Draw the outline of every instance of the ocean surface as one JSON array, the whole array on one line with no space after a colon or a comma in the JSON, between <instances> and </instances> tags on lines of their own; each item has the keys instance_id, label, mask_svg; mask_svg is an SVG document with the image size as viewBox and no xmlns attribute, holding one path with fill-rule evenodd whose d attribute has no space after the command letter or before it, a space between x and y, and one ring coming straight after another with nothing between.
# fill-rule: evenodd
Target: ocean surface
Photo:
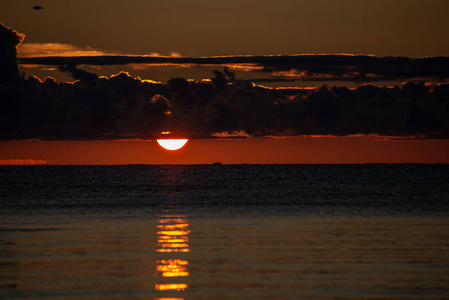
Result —
<instances>
[{"instance_id":1,"label":"ocean surface","mask_svg":"<svg viewBox=\"0 0 449 300\"><path fill-rule=\"evenodd\" d=\"M449 165L405 164L369 164L361 165L173 165L79 166L0 166L0 299L157 299L161 300L202 299L449 299Z\"/></svg>"}]
</instances>

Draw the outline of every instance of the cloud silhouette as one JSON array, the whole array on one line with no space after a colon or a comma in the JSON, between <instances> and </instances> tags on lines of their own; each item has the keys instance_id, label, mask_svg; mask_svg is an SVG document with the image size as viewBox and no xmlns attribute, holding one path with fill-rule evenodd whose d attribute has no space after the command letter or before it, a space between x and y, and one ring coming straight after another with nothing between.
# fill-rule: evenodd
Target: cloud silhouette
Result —
<instances>
[{"instance_id":1,"label":"cloud silhouette","mask_svg":"<svg viewBox=\"0 0 449 300\"><path fill-rule=\"evenodd\" d=\"M86 58L56 58L61 63L60 70L69 74L74 78L75 82L57 82L52 78L40 79L33 76L28 78L18 75L16 49L24 37L13 30L2 25L0 29L2 61L7 67L1 69L0 94L0 139L107 139L138 138L149 139L158 137L163 130L194 138L205 138L238 134L242 136L333 135L374 134L389 136L414 136L422 138L449 138L449 84L428 84L421 82L410 82L400 87L379 87L372 85L363 85L356 88L322 86L316 89L285 88L281 89L268 88L244 81L237 81L230 70L215 71L210 81L192 81L181 78L173 78L164 84L136 78L124 72L108 77L101 77L78 67L78 63ZM331 74L337 76L346 76L344 72L375 71L378 76L401 76L405 74L445 75L447 58L434 58L412 59L340 55L336 56L240 57L215 58L225 64L231 61L244 61L265 66L270 72L291 71L292 66L310 74ZM116 57L94 57L87 60L116 61ZM188 58L168 58L152 57L158 59L184 60Z\"/></svg>"},{"instance_id":2,"label":"cloud silhouette","mask_svg":"<svg viewBox=\"0 0 449 300\"><path fill-rule=\"evenodd\" d=\"M19 86L11 84L0 84L1 106L1 122L0 139L25 139L29 138L52 139L106 139L129 138L155 138L163 131L170 131L196 138L206 138L221 133L245 132L251 136L311 135L322 134L342 135L363 134L374 134L396 136L420 136L426 138L449 138L449 84L426 85L422 83L409 83L401 87L388 87L364 86L354 89L323 86L317 89L272 89L242 82L228 83L224 89L218 89L213 82L197 82L178 79L165 84L150 83L121 73L110 78L83 77L73 83L58 83L50 78L42 81L35 77L24 79Z\"/></svg>"},{"instance_id":3,"label":"cloud silhouette","mask_svg":"<svg viewBox=\"0 0 449 300\"><path fill-rule=\"evenodd\" d=\"M111 65L134 64L170 64L223 65L240 65L253 66L247 70L262 71L268 73L278 80L287 80L298 79L311 81L316 80L352 80L362 82L399 79L406 80L421 78L430 78L440 80L445 80L449 78L449 56L411 58L405 57L378 57L369 55L333 54L331 55L304 55L250 56L204 57L161 57L139 56L90 56L68 57L36 57L20 58L21 63L26 64L59 65L63 65L70 61L78 65Z\"/></svg>"},{"instance_id":4,"label":"cloud silhouette","mask_svg":"<svg viewBox=\"0 0 449 300\"><path fill-rule=\"evenodd\" d=\"M94 83L99 80L99 76L93 73L86 71L82 69L78 69L76 65L72 62L68 62L68 64L64 66L59 66L60 71L64 72L68 72L75 79L84 81L88 83Z\"/></svg>"},{"instance_id":5,"label":"cloud silhouette","mask_svg":"<svg viewBox=\"0 0 449 300\"><path fill-rule=\"evenodd\" d=\"M18 75L17 47L21 44L25 36L12 29L7 27L0 22L0 67L0 83L11 79L14 75Z\"/></svg>"}]
</instances>

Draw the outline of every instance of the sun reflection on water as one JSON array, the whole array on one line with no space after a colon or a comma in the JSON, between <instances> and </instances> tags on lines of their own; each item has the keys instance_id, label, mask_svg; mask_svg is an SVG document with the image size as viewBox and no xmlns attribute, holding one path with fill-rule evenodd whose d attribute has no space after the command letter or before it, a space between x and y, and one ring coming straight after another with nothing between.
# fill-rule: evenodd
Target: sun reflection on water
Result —
<instances>
[{"instance_id":1,"label":"sun reflection on water","mask_svg":"<svg viewBox=\"0 0 449 300\"><path fill-rule=\"evenodd\" d=\"M158 243L155 252L165 255L163 258L157 260L156 271L156 277L161 278L160 283L155 284L155 290L160 291L183 291L188 288L188 284L183 282L178 278L185 278L189 276L188 265L188 260L173 254L178 253L180 254L190 252L188 236L190 232L188 229L189 226L186 215L172 215L168 214L160 216L157 227ZM178 299L185 299L183 298L167 298L157 298L161 300Z\"/></svg>"},{"instance_id":2,"label":"sun reflection on water","mask_svg":"<svg viewBox=\"0 0 449 300\"><path fill-rule=\"evenodd\" d=\"M172 290L181 291L185 290L188 286L187 284L156 284L156 290L163 291Z\"/></svg>"}]
</instances>

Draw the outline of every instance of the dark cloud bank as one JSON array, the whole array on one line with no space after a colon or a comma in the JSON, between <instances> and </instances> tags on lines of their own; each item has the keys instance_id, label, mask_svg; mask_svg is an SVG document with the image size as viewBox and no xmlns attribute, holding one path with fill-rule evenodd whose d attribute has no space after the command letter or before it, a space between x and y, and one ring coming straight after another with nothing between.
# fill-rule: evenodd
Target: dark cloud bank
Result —
<instances>
[{"instance_id":1,"label":"dark cloud bank","mask_svg":"<svg viewBox=\"0 0 449 300\"><path fill-rule=\"evenodd\" d=\"M360 82L364 82L384 80L396 80L400 79L407 80L419 78L438 80L444 80L449 78L449 57L425 57L419 58L397 57L380 57L365 55L334 54L336 55L306 55L252 56L206 57L199 58L179 57L118 56L95 56L73 57L43 57L21 58L21 63L26 64L59 65L64 65L69 61L78 65L108 65L137 64L180 64L213 65L248 64L259 68L263 72L276 75L276 80L298 78L310 80L354 80Z\"/></svg>"},{"instance_id":2,"label":"dark cloud bank","mask_svg":"<svg viewBox=\"0 0 449 300\"><path fill-rule=\"evenodd\" d=\"M192 82L181 78L173 78L166 85L134 78L124 73L105 78L78 68L77 61L61 65L60 70L69 73L76 81L72 83L59 83L51 78L41 80L35 77L26 78L18 72L16 47L24 37L8 27L0 26L1 63L0 86L0 140L37 138L42 139L88 139L153 138L159 136L162 131L169 131L195 138L207 138L219 133L244 132L252 136L377 134L391 136L418 136L424 138L449 138L449 84L408 83L401 87L379 87L367 85L353 89L323 86L314 90L304 89L272 89L237 80L229 70L215 72L211 81ZM439 63L421 69L424 73L431 69L434 75L444 77L447 71L447 64ZM267 71L295 69L295 64L264 64ZM325 68L335 68L324 72L339 75L340 64L330 61ZM405 74L410 68L394 67L387 72ZM306 72L323 74L322 66Z\"/></svg>"}]
</instances>

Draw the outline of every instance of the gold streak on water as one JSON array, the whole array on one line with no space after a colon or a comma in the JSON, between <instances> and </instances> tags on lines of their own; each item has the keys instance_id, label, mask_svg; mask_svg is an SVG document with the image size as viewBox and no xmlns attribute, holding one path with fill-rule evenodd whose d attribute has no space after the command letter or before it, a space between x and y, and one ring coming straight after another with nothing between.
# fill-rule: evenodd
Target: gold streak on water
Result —
<instances>
[{"instance_id":1,"label":"gold streak on water","mask_svg":"<svg viewBox=\"0 0 449 300\"><path fill-rule=\"evenodd\" d=\"M157 227L164 230L179 229L183 229L189 226L187 225L189 224L172 224L170 225L158 225Z\"/></svg>"},{"instance_id":2,"label":"gold streak on water","mask_svg":"<svg viewBox=\"0 0 449 300\"><path fill-rule=\"evenodd\" d=\"M184 290L189 286L186 284L156 284L156 288L154 289L161 291L174 290L179 291Z\"/></svg>"},{"instance_id":3,"label":"gold streak on water","mask_svg":"<svg viewBox=\"0 0 449 300\"><path fill-rule=\"evenodd\" d=\"M188 238L186 237L179 238L163 237L165 238L160 238L158 241L158 243L183 243L188 242Z\"/></svg>"},{"instance_id":4,"label":"gold streak on water","mask_svg":"<svg viewBox=\"0 0 449 300\"><path fill-rule=\"evenodd\" d=\"M188 265L188 261L184 260L176 259L171 259L167 260L159 260L157 261L163 264L171 264L184 265Z\"/></svg>"},{"instance_id":5,"label":"gold streak on water","mask_svg":"<svg viewBox=\"0 0 449 300\"><path fill-rule=\"evenodd\" d=\"M175 230L171 231L158 231L157 234L161 236L184 236L190 233L190 231L182 230Z\"/></svg>"},{"instance_id":6,"label":"gold streak on water","mask_svg":"<svg viewBox=\"0 0 449 300\"><path fill-rule=\"evenodd\" d=\"M169 243L165 242L167 243L160 243L159 246L163 248L187 248L190 246L186 243L175 243L167 242Z\"/></svg>"},{"instance_id":7,"label":"gold streak on water","mask_svg":"<svg viewBox=\"0 0 449 300\"><path fill-rule=\"evenodd\" d=\"M158 220L161 225L157 225L158 244L155 250L156 253L161 253L164 257L157 260L156 273L156 277L160 277L160 283L155 284L155 290L160 291L169 292L167 291L178 292L183 291L188 288L188 284L180 282L175 278L185 278L189 276L188 265L188 260L174 256L176 252L180 254L190 252L188 236L190 232L188 229L189 225L185 215L164 215ZM185 299L183 298L167 298L157 298L166 300L173 299Z\"/></svg>"},{"instance_id":8,"label":"gold streak on water","mask_svg":"<svg viewBox=\"0 0 449 300\"><path fill-rule=\"evenodd\" d=\"M185 217L187 216L183 216L184 218L177 218L179 217L171 219L169 218L163 219L159 219L158 222L162 224L167 223L171 223L175 222L180 223L185 223L187 222L185 218Z\"/></svg>"},{"instance_id":9,"label":"gold streak on water","mask_svg":"<svg viewBox=\"0 0 449 300\"><path fill-rule=\"evenodd\" d=\"M190 252L190 249L157 249L156 252L161 252L159 253L166 252Z\"/></svg>"}]
</instances>

